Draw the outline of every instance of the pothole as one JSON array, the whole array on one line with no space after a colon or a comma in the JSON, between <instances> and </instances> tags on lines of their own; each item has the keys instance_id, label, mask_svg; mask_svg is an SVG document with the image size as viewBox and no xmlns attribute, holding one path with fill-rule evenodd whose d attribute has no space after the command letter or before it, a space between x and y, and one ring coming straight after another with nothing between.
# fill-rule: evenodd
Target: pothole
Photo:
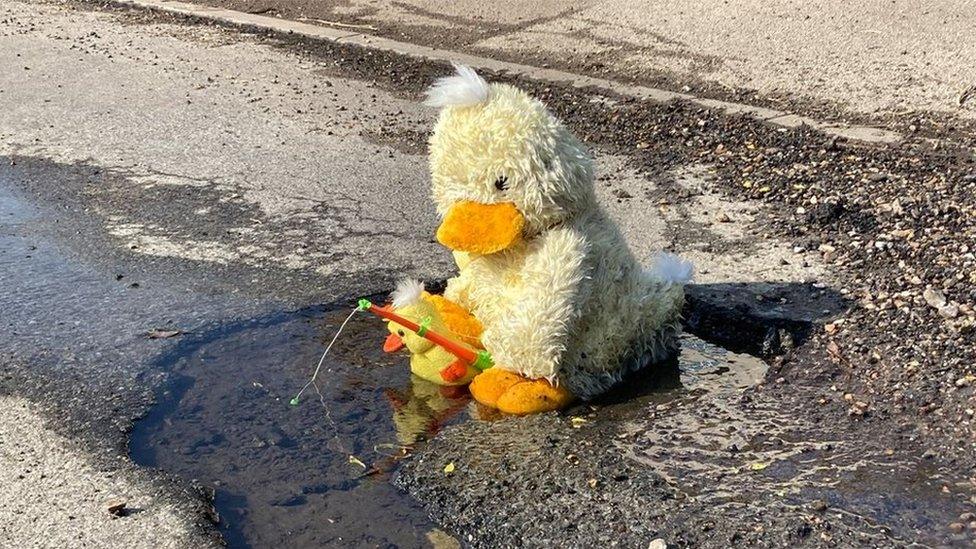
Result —
<instances>
[{"instance_id":1,"label":"pothole","mask_svg":"<svg viewBox=\"0 0 976 549\"><path fill-rule=\"evenodd\" d=\"M434 526L423 509L388 482L399 461L449 423L486 420L465 389L446 389L410 376L407 356L386 354L380 349L386 332L376 319L356 314L327 360L320 382L322 400L312 391L297 407L289 406L290 397L303 385L322 350L350 309L307 309L232 325L187 340L162 359L160 367L173 373L175 380L151 414L137 425L130 444L135 461L213 486L225 537L232 546L299 546L332 544L426 546ZM738 390L761 380L766 364L745 355L733 355L686 335L678 364L664 365L659 372L607 397L605 411L622 414L649 401L676 402L684 395Z\"/></svg>"}]
</instances>

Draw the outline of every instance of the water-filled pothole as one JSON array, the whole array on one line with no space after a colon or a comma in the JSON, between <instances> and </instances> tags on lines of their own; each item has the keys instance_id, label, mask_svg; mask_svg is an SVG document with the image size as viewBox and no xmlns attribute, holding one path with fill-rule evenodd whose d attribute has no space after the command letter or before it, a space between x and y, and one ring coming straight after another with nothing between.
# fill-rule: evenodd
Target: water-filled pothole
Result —
<instances>
[{"instance_id":1,"label":"water-filled pothole","mask_svg":"<svg viewBox=\"0 0 976 549\"><path fill-rule=\"evenodd\" d=\"M131 444L135 460L214 487L224 535L232 546L307 546L333 544L380 546L428 546L432 525L424 511L387 481L398 460L447 424L482 415L465 390L441 388L410 376L406 356L385 354L381 348L385 332L379 320L365 315L354 316L330 355L320 379L322 403L313 391L297 406L289 406L289 400L308 377L323 348L350 309L312 309L230 325L185 341L163 359L161 366L178 376L153 412L137 425ZM660 367L659 371L608 396L603 403L617 401L621 410L650 399L665 402L716 391L737 391L761 380L766 364L745 355L734 355L686 335L680 360Z\"/></svg>"}]
</instances>

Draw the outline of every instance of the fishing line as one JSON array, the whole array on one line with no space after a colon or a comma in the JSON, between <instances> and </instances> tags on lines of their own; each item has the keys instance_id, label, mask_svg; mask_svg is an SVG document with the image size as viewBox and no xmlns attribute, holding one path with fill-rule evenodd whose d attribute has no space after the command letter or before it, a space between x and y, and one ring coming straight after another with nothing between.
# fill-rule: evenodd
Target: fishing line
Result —
<instances>
[{"instance_id":1,"label":"fishing line","mask_svg":"<svg viewBox=\"0 0 976 549\"><path fill-rule=\"evenodd\" d=\"M325 412L326 418L333 433L333 439L342 453L352 456L352 455L346 448L339 436L339 430L337 425L332 417L330 408L326 403L323 395L317 383L312 382L312 385L319 398L321 404Z\"/></svg>"},{"instance_id":2,"label":"fishing line","mask_svg":"<svg viewBox=\"0 0 976 549\"><path fill-rule=\"evenodd\" d=\"M360 309L357 308L352 310L340 326L335 335L324 351L317 365L311 378L302 388L290 402L291 406L297 406L302 395L308 388L314 384L318 376L326 358L332 347L347 324L351 319ZM316 384L316 392L318 388Z\"/></svg>"}]
</instances>

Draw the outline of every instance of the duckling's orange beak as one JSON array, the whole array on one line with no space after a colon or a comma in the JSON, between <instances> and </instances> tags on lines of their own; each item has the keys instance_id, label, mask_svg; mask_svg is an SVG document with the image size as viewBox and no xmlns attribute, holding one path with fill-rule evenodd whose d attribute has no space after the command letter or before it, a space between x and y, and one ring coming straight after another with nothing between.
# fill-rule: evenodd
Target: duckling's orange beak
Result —
<instances>
[{"instance_id":1,"label":"duckling's orange beak","mask_svg":"<svg viewBox=\"0 0 976 549\"><path fill-rule=\"evenodd\" d=\"M525 220L514 204L510 202L491 204L485 204L469 201L460 201L449 209L437 231L436 237L439 242L453 250L485 255L494 253L509 248L521 239Z\"/></svg>"},{"instance_id":2,"label":"duckling's orange beak","mask_svg":"<svg viewBox=\"0 0 976 549\"><path fill-rule=\"evenodd\" d=\"M396 352L404 347L405 345L401 337L396 334L390 334L386 339L383 346L383 350L388 353Z\"/></svg>"}]
</instances>

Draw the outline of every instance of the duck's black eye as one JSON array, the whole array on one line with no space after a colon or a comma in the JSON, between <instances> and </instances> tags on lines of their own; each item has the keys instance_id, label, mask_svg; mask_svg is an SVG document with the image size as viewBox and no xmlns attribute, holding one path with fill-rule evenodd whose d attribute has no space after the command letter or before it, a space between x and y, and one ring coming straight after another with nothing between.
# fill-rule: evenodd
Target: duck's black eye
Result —
<instances>
[{"instance_id":1,"label":"duck's black eye","mask_svg":"<svg viewBox=\"0 0 976 549\"><path fill-rule=\"evenodd\" d=\"M500 176L495 180L494 184L495 188L499 191L505 191L508 187L508 180L507 176Z\"/></svg>"},{"instance_id":2,"label":"duck's black eye","mask_svg":"<svg viewBox=\"0 0 976 549\"><path fill-rule=\"evenodd\" d=\"M398 330L397 334L399 335L397 336L403 337L405 336L405 332L402 330Z\"/></svg>"}]
</instances>

